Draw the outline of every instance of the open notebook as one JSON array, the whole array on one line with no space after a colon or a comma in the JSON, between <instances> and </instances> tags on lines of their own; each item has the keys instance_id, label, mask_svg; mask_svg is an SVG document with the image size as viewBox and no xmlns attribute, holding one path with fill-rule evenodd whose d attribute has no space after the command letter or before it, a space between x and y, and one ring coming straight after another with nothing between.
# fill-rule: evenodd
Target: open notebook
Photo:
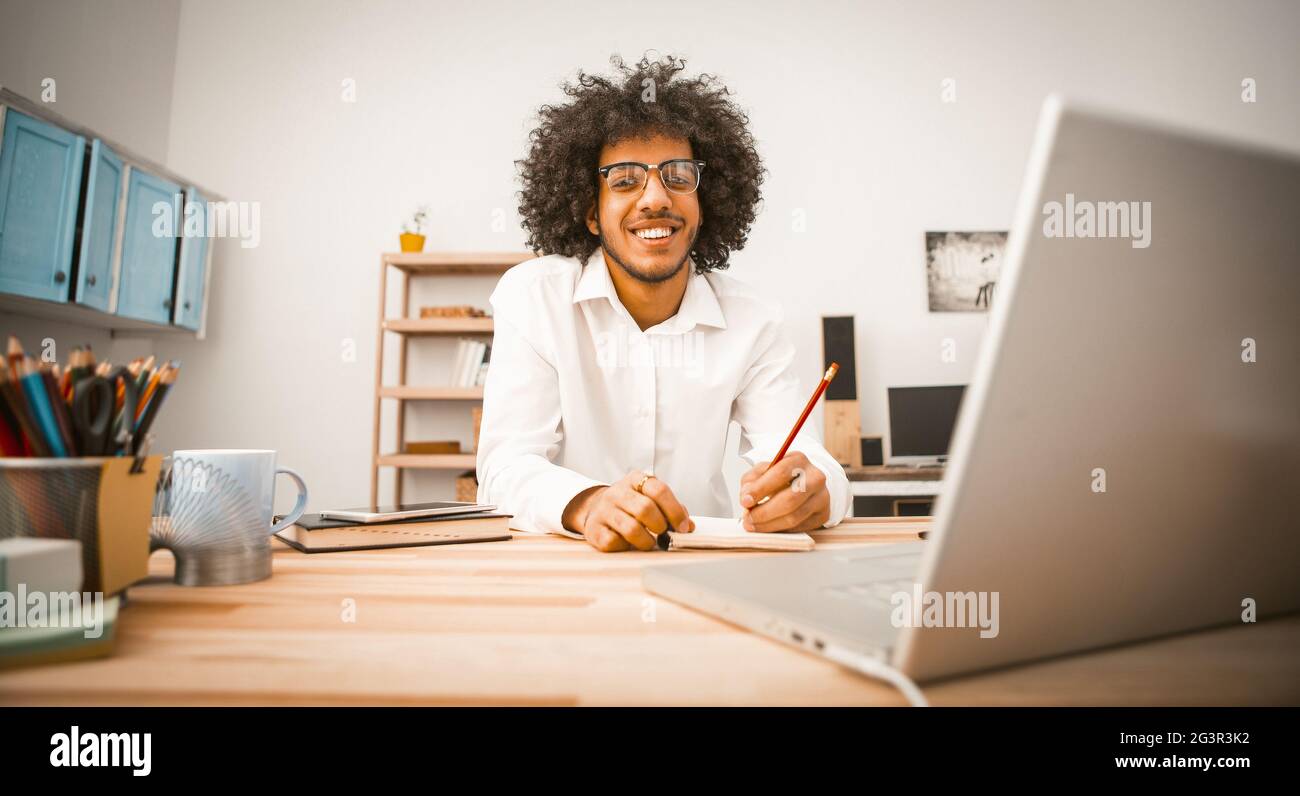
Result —
<instances>
[{"instance_id":1,"label":"open notebook","mask_svg":"<svg viewBox=\"0 0 1300 796\"><path fill-rule=\"evenodd\" d=\"M799 532L758 533L745 531L739 519L698 516L692 516L696 529L690 533L669 532L669 549L747 549L785 551L807 551L815 548L815 542L808 534ZM554 533L578 540L585 540L581 534L564 529Z\"/></svg>"},{"instance_id":2,"label":"open notebook","mask_svg":"<svg viewBox=\"0 0 1300 796\"><path fill-rule=\"evenodd\" d=\"M753 549L787 551L805 551L814 549L815 542L808 534L800 532L784 532L766 533L745 531L739 519L693 516L695 530L690 533L669 532L669 549Z\"/></svg>"}]
</instances>

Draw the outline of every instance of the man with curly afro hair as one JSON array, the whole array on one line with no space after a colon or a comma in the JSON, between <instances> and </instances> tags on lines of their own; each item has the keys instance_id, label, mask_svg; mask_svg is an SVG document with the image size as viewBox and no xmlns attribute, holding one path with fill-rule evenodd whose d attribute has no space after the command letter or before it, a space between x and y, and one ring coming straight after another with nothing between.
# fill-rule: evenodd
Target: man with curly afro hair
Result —
<instances>
[{"instance_id":1,"label":"man with curly afro hair","mask_svg":"<svg viewBox=\"0 0 1300 796\"><path fill-rule=\"evenodd\" d=\"M685 61L670 56L629 65L614 56L612 78L579 71L576 82L563 85L567 103L542 106L527 156L518 162L522 184L519 209L531 249L543 255L505 273L492 296L495 324L477 460L480 499L514 515L514 528L582 537L601 551L650 550L667 541L664 531L693 532L692 516L729 516L732 506L722 471L730 422L740 425L740 454L752 465L740 484L741 523L751 532L804 531L836 524L847 514L850 498L847 477L807 423L781 462L769 467L809 395L793 374L794 349L783 327L781 308L723 272L733 251L742 249L759 206L764 169L743 111L730 99L730 91L713 76L684 77Z\"/></svg>"}]
</instances>

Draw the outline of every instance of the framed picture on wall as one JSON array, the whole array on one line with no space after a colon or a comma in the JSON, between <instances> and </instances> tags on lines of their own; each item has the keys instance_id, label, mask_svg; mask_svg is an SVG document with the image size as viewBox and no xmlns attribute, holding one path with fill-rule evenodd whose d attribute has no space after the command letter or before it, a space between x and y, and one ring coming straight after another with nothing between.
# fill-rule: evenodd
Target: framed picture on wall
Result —
<instances>
[{"instance_id":1,"label":"framed picture on wall","mask_svg":"<svg viewBox=\"0 0 1300 796\"><path fill-rule=\"evenodd\" d=\"M1005 251L1007 231L930 232L926 231L926 268L930 312L985 312L991 305Z\"/></svg>"}]
</instances>

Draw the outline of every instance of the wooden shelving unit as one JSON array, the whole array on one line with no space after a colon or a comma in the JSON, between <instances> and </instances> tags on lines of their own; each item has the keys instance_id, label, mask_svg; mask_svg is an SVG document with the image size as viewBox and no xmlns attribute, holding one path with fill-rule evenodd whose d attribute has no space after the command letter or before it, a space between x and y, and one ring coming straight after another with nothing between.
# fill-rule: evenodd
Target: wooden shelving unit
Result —
<instances>
[{"instance_id":1,"label":"wooden shelving unit","mask_svg":"<svg viewBox=\"0 0 1300 796\"><path fill-rule=\"evenodd\" d=\"M413 338L447 335L461 336L492 335L492 318L427 318L411 317L409 281L414 277L460 276L469 275L497 278L511 267L536 256L529 252L431 252L426 253L386 253L381 256L372 457L371 506L378 506L379 474L381 467L396 468L393 503L402 503L402 469L474 469L476 461L475 453L428 455L404 453L406 407L410 401L446 401L469 402L483 399L482 387L465 388L406 384L408 347ZM396 440L397 452L381 453L382 403L384 399L397 401ZM384 380L384 345L386 333L399 335L400 344L396 383L386 384ZM390 268L399 271L400 317L386 317Z\"/></svg>"}]
</instances>

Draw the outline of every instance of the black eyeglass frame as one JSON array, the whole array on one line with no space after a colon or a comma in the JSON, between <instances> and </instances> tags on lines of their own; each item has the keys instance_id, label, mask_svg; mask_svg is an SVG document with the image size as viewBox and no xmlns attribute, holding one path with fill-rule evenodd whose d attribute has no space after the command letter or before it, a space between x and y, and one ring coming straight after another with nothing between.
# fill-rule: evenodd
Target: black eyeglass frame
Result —
<instances>
[{"instance_id":1,"label":"black eyeglass frame","mask_svg":"<svg viewBox=\"0 0 1300 796\"><path fill-rule=\"evenodd\" d=\"M662 178L663 168L670 164L684 162L694 164L697 169L697 177L695 186L689 191L679 191L670 187L664 182L665 189L679 195L690 195L698 190L702 177L702 173L706 165L706 161L690 158L675 158L664 161L658 165L642 163L634 161L623 161L598 167L597 171L605 180L608 187L608 175L612 169L622 166L641 166L645 171L646 176L641 188L642 192L648 184L651 169L658 170ZM611 187L610 190L620 194Z\"/></svg>"}]
</instances>

